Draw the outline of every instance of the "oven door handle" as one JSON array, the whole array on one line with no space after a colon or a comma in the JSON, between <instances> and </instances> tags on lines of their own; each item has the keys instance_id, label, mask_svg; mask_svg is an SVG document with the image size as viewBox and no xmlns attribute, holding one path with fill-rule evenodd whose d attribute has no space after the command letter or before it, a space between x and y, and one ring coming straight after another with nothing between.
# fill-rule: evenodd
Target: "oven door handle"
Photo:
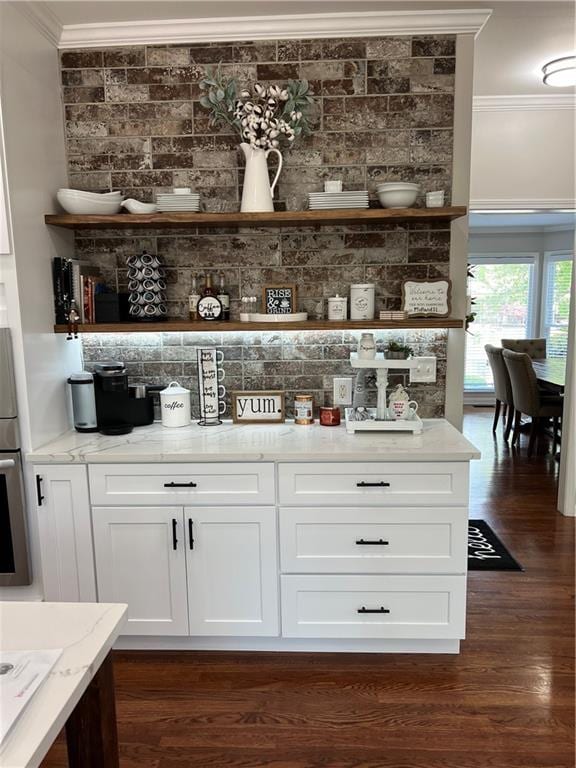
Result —
<instances>
[{"instance_id":1,"label":"oven door handle","mask_svg":"<svg viewBox=\"0 0 576 768\"><path fill-rule=\"evenodd\" d=\"M5 460L0 460L0 469L10 469L15 467L15 460L11 459L7 459Z\"/></svg>"}]
</instances>

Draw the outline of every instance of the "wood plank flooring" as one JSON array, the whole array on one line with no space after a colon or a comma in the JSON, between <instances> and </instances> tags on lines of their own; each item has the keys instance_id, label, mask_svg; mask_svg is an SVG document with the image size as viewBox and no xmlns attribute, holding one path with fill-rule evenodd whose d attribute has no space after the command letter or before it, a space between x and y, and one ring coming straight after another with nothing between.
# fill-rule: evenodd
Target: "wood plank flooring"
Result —
<instances>
[{"instance_id":1,"label":"wood plank flooring","mask_svg":"<svg viewBox=\"0 0 576 768\"><path fill-rule=\"evenodd\" d=\"M491 433L492 411L477 408L466 416L465 434L483 451L482 461L472 463L471 516L486 519L525 568L525 572L470 573L468 634L459 656L404 655L116 652L115 665L121 768L556 768L574 767L574 643L573 624L574 558L574 521L556 513L556 463L549 454L526 459L525 436L520 454L507 448L499 431L495 441ZM65 744L59 740L43 763L43 768L63 768L66 764Z\"/></svg>"}]
</instances>

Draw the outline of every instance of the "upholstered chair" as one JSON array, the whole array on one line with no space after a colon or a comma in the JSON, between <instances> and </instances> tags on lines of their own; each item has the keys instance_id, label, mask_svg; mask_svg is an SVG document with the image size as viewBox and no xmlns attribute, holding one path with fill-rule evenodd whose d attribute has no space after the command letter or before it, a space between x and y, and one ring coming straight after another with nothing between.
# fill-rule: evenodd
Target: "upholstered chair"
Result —
<instances>
[{"instance_id":1,"label":"upholstered chair","mask_svg":"<svg viewBox=\"0 0 576 768\"><path fill-rule=\"evenodd\" d=\"M533 360L544 359L547 357L546 338L536 338L532 339L501 339L501 343L503 348L519 353L525 353Z\"/></svg>"},{"instance_id":2,"label":"upholstered chair","mask_svg":"<svg viewBox=\"0 0 576 768\"><path fill-rule=\"evenodd\" d=\"M493 434L496 430L500 414L501 406L503 406L502 420L505 427L504 438L508 440L512 427L514 415L513 398L511 384L507 369L503 357L503 352L502 348L488 344L484 346L493 375L495 395L495 412L492 430Z\"/></svg>"},{"instance_id":3,"label":"upholstered chair","mask_svg":"<svg viewBox=\"0 0 576 768\"><path fill-rule=\"evenodd\" d=\"M562 416L563 404L563 397L543 394L539 387L530 356L524 353L517 353L510 350L503 349L503 358L510 377L515 414L513 438L512 445L517 443L520 435L521 415L525 414L531 417L531 424L528 451L528 457L532 456L537 437L542 431L546 421L553 418L553 452L555 451L558 438L558 424Z\"/></svg>"}]
</instances>

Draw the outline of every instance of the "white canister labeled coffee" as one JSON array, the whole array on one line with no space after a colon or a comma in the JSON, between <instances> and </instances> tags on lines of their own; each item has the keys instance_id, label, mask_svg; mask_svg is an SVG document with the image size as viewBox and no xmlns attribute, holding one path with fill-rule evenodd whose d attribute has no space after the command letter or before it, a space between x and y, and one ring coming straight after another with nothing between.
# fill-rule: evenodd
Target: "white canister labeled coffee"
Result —
<instances>
[{"instance_id":1,"label":"white canister labeled coffee","mask_svg":"<svg viewBox=\"0 0 576 768\"><path fill-rule=\"evenodd\" d=\"M374 320L375 298L375 284L352 284L350 291L350 320Z\"/></svg>"},{"instance_id":2,"label":"white canister labeled coffee","mask_svg":"<svg viewBox=\"0 0 576 768\"><path fill-rule=\"evenodd\" d=\"M337 295L328 299L328 320L334 321L345 320L347 319L347 297L340 297L337 293Z\"/></svg>"},{"instance_id":3,"label":"white canister labeled coffee","mask_svg":"<svg viewBox=\"0 0 576 768\"><path fill-rule=\"evenodd\" d=\"M191 411L190 390L180 386L178 382L173 381L163 390L160 393L161 415L162 425L166 427L181 427L190 425L191 421Z\"/></svg>"}]
</instances>

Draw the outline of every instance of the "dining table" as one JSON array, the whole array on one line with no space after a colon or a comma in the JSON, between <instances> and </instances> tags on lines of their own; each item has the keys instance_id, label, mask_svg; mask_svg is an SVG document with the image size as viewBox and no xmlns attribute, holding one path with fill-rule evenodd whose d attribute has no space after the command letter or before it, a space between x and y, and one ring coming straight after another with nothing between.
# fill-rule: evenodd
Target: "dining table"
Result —
<instances>
[{"instance_id":1,"label":"dining table","mask_svg":"<svg viewBox=\"0 0 576 768\"><path fill-rule=\"evenodd\" d=\"M566 358L545 358L543 359L532 360L532 364L538 381L544 384L551 386L559 391L563 391L565 387L566 367Z\"/></svg>"}]
</instances>

